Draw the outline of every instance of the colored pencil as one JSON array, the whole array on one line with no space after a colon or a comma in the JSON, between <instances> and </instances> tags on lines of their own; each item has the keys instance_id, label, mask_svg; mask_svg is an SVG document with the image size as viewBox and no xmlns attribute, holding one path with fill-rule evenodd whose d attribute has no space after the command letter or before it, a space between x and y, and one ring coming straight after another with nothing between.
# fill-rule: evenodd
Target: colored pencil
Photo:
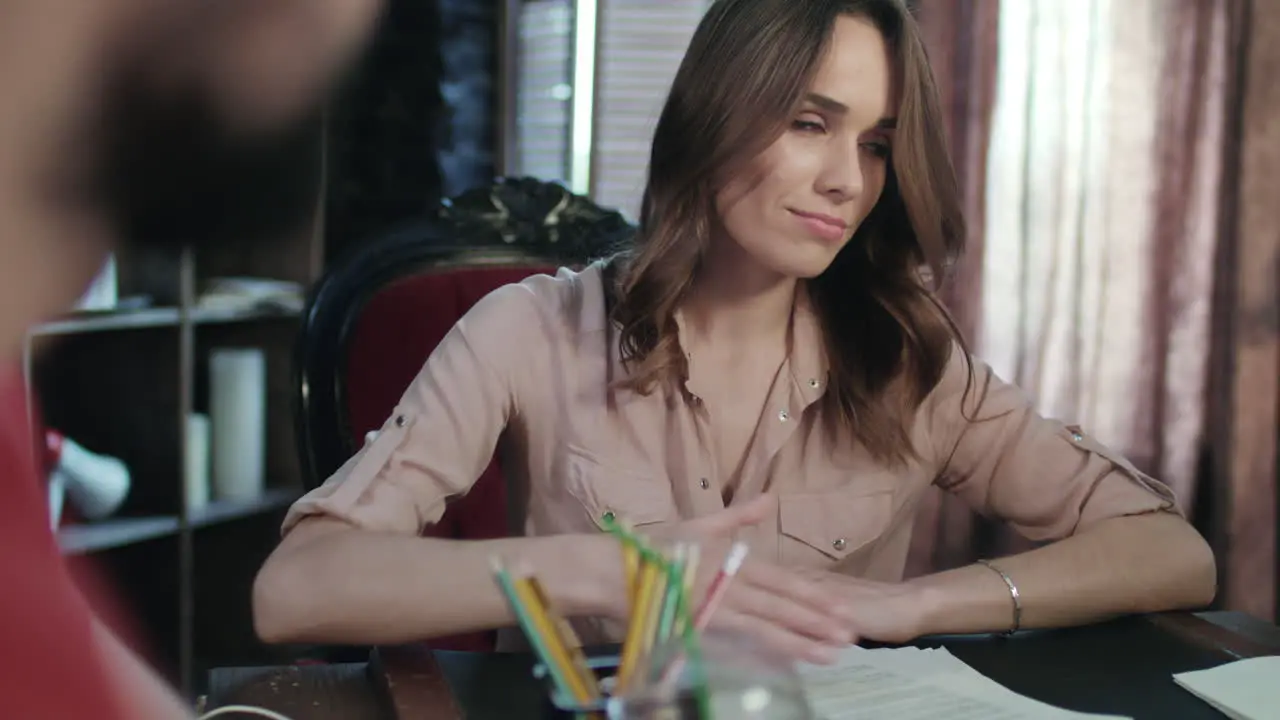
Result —
<instances>
[{"instance_id":1,"label":"colored pencil","mask_svg":"<svg viewBox=\"0 0 1280 720\"><path fill-rule=\"evenodd\" d=\"M690 617L693 610L689 606L690 600L693 596L700 554L700 545L688 545L683 572L683 585L680 600L682 606L676 616L676 620L672 633L677 636L683 636L685 632L687 621Z\"/></svg>"},{"instance_id":2,"label":"colored pencil","mask_svg":"<svg viewBox=\"0 0 1280 720\"><path fill-rule=\"evenodd\" d=\"M669 564L659 561L654 561L654 580L650 595L647 599L647 605L644 609L643 628L641 636L640 656L638 660L641 667L645 665L659 639L658 635L670 577L670 571Z\"/></svg>"},{"instance_id":3,"label":"colored pencil","mask_svg":"<svg viewBox=\"0 0 1280 720\"><path fill-rule=\"evenodd\" d=\"M571 657L561 638L555 623L538 601L535 592L530 586L528 578L513 578L513 583L518 595L528 608L536 626L557 665L563 668L570 691L569 697L577 703L586 704L595 699L581 676L575 671Z\"/></svg>"},{"instance_id":4,"label":"colored pencil","mask_svg":"<svg viewBox=\"0 0 1280 720\"><path fill-rule=\"evenodd\" d=\"M692 630L698 633L705 631L716 609L720 603L730 584L740 569L748 553L748 547L739 541L732 546L723 564L713 579L705 597L691 621L693 625ZM663 672L659 681L660 685L669 688L677 679L685 664L689 653L682 653L675 658Z\"/></svg>"},{"instance_id":5,"label":"colored pencil","mask_svg":"<svg viewBox=\"0 0 1280 720\"><path fill-rule=\"evenodd\" d=\"M623 645L620 665L617 677L618 691L624 690L629 683L639 661L650 599L653 594L657 575L657 564L642 556L637 593L631 605L627 630Z\"/></svg>"},{"instance_id":6,"label":"colored pencil","mask_svg":"<svg viewBox=\"0 0 1280 720\"><path fill-rule=\"evenodd\" d=\"M684 581L684 571L688 553L688 546L684 544L677 544L673 552L673 556L670 564L666 571L666 585L661 604L660 617L656 633L655 643L665 642L672 637L674 629L679 599L682 595L682 588Z\"/></svg>"},{"instance_id":7,"label":"colored pencil","mask_svg":"<svg viewBox=\"0 0 1280 720\"><path fill-rule=\"evenodd\" d=\"M580 639L570 623L556 611L540 582L532 573L521 568L537 601L545 608L557 631L561 642L566 649L572 669L585 686L590 700L597 700L602 696L597 676L590 668Z\"/></svg>"},{"instance_id":8,"label":"colored pencil","mask_svg":"<svg viewBox=\"0 0 1280 720\"><path fill-rule=\"evenodd\" d=\"M495 578L512 611L530 643L545 666L555 686L564 697L571 698L575 697L569 677L570 671L568 664L558 659L553 655L524 600L517 591L515 582L501 561L492 557L491 562Z\"/></svg>"},{"instance_id":9,"label":"colored pencil","mask_svg":"<svg viewBox=\"0 0 1280 720\"><path fill-rule=\"evenodd\" d=\"M627 596L631 601L636 597L640 564L640 552L636 545L625 541L621 543L623 555Z\"/></svg>"},{"instance_id":10,"label":"colored pencil","mask_svg":"<svg viewBox=\"0 0 1280 720\"><path fill-rule=\"evenodd\" d=\"M740 569L748 553L748 546L740 542L732 546L723 564L713 579L705 597L693 616L694 628L700 632L704 631L709 623L716 608L727 591L732 580Z\"/></svg>"}]
</instances>

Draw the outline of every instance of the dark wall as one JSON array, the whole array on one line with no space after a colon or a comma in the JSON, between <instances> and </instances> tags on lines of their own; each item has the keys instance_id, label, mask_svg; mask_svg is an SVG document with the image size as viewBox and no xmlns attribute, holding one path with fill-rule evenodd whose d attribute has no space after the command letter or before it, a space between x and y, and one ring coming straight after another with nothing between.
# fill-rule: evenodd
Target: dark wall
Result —
<instances>
[{"instance_id":1,"label":"dark wall","mask_svg":"<svg viewBox=\"0 0 1280 720\"><path fill-rule=\"evenodd\" d=\"M394 227L432 211L441 197L492 179L496 98L497 4L489 0L391 0L382 25L364 59L332 106L329 137L329 185L326 203L326 262L340 261L354 247Z\"/></svg>"},{"instance_id":2,"label":"dark wall","mask_svg":"<svg viewBox=\"0 0 1280 720\"><path fill-rule=\"evenodd\" d=\"M445 109L441 117L439 157L443 190L446 196L453 196L465 190L491 181L495 173L495 143L498 125L497 100L500 89L497 84L499 3L494 0L439 0L442 34L440 52L442 70L441 87Z\"/></svg>"}]
</instances>

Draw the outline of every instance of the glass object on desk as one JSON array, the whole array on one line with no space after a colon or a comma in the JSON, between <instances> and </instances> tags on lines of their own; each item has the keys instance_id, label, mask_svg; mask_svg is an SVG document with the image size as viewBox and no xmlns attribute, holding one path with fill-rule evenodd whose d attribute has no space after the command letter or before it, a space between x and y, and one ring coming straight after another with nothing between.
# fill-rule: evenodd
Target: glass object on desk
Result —
<instances>
[{"instance_id":1,"label":"glass object on desk","mask_svg":"<svg viewBox=\"0 0 1280 720\"><path fill-rule=\"evenodd\" d=\"M613 720L814 720L815 716L808 703L795 668L790 661L768 650L750 638L737 634L711 632L702 636L698 647L700 659L686 655L684 641L674 640L656 649L652 654L642 682L636 687L608 702L608 717Z\"/></svg>"}]
</instances>

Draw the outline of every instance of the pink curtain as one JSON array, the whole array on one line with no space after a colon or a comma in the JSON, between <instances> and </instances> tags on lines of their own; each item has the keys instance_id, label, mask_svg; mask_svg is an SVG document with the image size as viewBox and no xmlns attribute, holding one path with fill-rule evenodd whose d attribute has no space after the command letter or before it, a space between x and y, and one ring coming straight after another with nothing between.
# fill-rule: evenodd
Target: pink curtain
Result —
<instances>
[{"instance_id":1,"label":"pink curtain","mask_svg":"<svg viewBox=\"0 0 1280 720\"><path fill-rule=\"evenodd\" d=\"M915 9L939 89L969 230L966 256L959 261L944 297L962 331L969 338L975 337L981 318L985 199L987 186L986 169L996 84L997 41L1000 0L934 0L916 4ZM980 529L967 505L935 488L924 496L917 520L906 571L909 576L969 563L976 558L975 533Z\"/></svg>"},{"instance_id":2,"label":"pink curtain","mask_svg":"<svg viewBox=\"0 0 1280 720\"><path fill-rule=\"evenodd\" d=\"M1252 2L1233 0L1230 45L1243 70L1234 80L1235 99L1227 145L1228 168L1222 188L1223 206L1214 317L1214 350L1209 419L1211 446L1208 496L1215 506L1209 522L1219 559L1221 604L1263 618L1280 619L1280 562L1277 551L1277 447L1280 412L1280 82L1280 3L1263 0Z\"/></svg>"},{"instance_id":3,"label":"pink curtain","mask_svg":"<svg viewBox=\"0 0 1280 720\"><path fill-rule=\"evenodd\" d=\"M1185 510L1213 537L1224 571L1224 605L1274 618L1276 585L1275 466L1277 389L1276 298L1280 213L1280 103L1273 79L1280 76L1280 4L1217 0L1018 0L923 2L916 8L942 92L970 227L970 247L945 298L977 353L1030 394L1044 414L1079 423L1175 489ZM908 570L911 575L956 566L982 556L1018 551L1027 545L938 492L921 507Z\"/></svg>"}]
</instances>

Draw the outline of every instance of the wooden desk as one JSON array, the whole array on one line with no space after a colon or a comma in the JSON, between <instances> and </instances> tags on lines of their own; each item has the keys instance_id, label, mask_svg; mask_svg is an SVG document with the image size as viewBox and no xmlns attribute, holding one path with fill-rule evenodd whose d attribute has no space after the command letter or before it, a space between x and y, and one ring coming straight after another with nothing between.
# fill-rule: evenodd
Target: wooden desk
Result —
<instances>
[{"instance_id":1,"label":"wooden desk","mask_svg":"<svg viewBox=\"0 0 1280 720\"><path fill-rule=\"evenodd\" d=\"M1214 612L1197 614L1179 613L1128 618L1090 627L1022 633L1013 638L974 636L924 638L915 645L944 647L980 671L1016 691L1047 702L1079 710L1127 714L1142 720L1214 719L1224 717L1173 684L1169 674L1261 655L1280 654L1280 628L1239 613ZM215 669L211 674L208 709L234 703L265 707L297 720L435 720L539 717L543 707L541 688L530 676L531 659L526 655L432 652L412 647L377 649L368 663L284 667Z\"/></svg>"}]
</instances>

